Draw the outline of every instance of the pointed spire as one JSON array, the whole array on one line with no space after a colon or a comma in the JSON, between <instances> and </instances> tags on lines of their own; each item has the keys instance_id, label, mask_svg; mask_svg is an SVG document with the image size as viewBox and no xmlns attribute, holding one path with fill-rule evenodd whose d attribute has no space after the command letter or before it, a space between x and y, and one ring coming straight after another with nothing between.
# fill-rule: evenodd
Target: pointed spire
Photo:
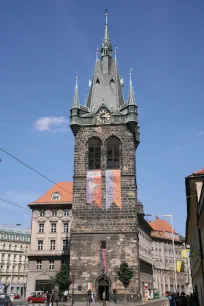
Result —
<instances>
[{"instance_id":1,"label":"pointed spire","mask_svg":"<svg viewBox=\"0 0 204 306\"><path fill-rule=\"evenodd\" d=\"M132 76L132 72L133 68L131 69L130 70L130 74L129 72L130 79L129 88L128 103L130 105L136 105L135 96L134 89L133 91Z\"/></svg>"},{"instance_id":2,"label":"pointed spire","mask_svg":"<svg viewBox=\"0 0 204 306\"><path fill-rule=\"evenodd\" d=\"M74 94L72 108L80 108L79 101L78 86L78 76L76 73L76 82Z\"/></svg>"},{"instance_id":3,"label":"pointed spire","mask_svg":"<svg viewBox=\"0 0 204 306\"><path fill-rule=\"evenodd\" d=\"M105 17L106 15L106 20L105 27L104 38L102 42L101 51L101 58L107 56L112 57L112 49L113 51L111 43L110 38L108 27L108 11L106 8L105 13L106 11Z\"/></svg>"}]
</instances>

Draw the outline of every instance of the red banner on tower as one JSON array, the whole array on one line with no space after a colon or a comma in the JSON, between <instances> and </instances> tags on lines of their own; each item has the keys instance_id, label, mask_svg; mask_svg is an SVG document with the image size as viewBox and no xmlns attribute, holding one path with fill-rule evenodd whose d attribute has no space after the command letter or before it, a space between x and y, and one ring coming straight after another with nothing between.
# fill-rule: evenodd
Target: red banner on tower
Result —
<instances>
[{"instance_id":1,"label":"red banner on tower","mask_svg":"<svg viewBox=\"0 0 204 306\"><path fill-rule=\"evenodd\" d=\"M110 208L110 207L112 203L116 204L120 210L122 206L121 197L121 171L119 170L106 170L105 174L106 180L106 209Z\"/></svg>"},{"instance_id":2,"label":"red banner on tower","mask_svg":"<svg viewBox=\"0 0 204 306\"><path fill-rule=\"evenodd\" d=\"M102 171L100 170L94 170L92 171L87 171L86 191L86 200L87 204L89 204L96 203L99 208L102 208Z\"/></svg>"}]
</instances>

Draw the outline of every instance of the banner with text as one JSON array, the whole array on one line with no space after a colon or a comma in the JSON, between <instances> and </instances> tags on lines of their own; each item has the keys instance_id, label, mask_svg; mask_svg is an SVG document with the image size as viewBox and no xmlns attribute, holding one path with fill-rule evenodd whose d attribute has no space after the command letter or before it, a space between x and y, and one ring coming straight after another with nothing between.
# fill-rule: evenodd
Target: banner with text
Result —
<instances>
[{"instance_id":1,"label":"banner with text","mask_svg":"<svg viewBox=\"0 0 204 306\"><path fill-rule=\"evenodd\" d=\"M105 171L106 187L106 209L110 208L111 204L114 203L121 209L122 205L121 200L121 174L120 170L107 170Z\"/></svg>"},{"instance_id":2,"label":"banner with text","mask_svg":"<svg viewBox=\"0 0 204 306\"><path fill-rule=\"evenodd\" d=\"M89 204L96 203L99 208L103 207L102 206L102 174L101 170L95 170L91 171L87 171L86 191L86 200L87 204Z\"/></svg>"}]
</instances>

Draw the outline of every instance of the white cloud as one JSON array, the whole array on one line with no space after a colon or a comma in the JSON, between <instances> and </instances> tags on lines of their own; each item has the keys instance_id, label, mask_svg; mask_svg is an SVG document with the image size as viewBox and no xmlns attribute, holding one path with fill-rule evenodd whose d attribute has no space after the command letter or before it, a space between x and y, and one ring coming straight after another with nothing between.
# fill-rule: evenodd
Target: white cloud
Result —
<instances>
[{"instance_id":1,"label":"white cloud","mask_svg":"<svg viewBox=\"0 0 204 306\"><path fill-rule=\"evenodd\" d=\"M68 121L64 116L59 117L51 116L49 117L42 117L35 121L34 126L36 130L41 132L44 131L64 132L65 132L69 130Z\"/></svg>"}]
</instances>

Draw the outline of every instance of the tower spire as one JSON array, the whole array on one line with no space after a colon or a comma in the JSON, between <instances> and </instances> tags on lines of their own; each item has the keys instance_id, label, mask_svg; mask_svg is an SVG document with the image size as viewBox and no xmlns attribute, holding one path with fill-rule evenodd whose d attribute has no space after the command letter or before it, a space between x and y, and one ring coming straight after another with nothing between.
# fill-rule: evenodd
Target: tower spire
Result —
<instances>
[{"instance_id":1,"label":"tower spire","mask_svg":"<svg viewBox=\"0 0 204 306\"><path fill-rule=\"evenodd\" d=\"M105 15L106 19L105 26L104 38L102 42L101 51L101 58L105 57L106 56L112 57L112 47L110 39L109 31L108 26L108 11L106 8L105 13L106 11Z\"/></svg>"},{"instance_id":2,"label":"tower spire","mask_svg":"<svg viewBox=\"0 0 204 306\"><path fill-rule=\"evenodd\" d=\"M80 107L79 102L78 86L78 76L76 73L76 83L74 93L72 108L78 108Z\"/></svg>"},{"instance_id":3,"label":"tower spire","mask_svg":"<svg viewBox=\"0 0 204 306\"><path fill-rule=\"evenodd\" d=\"M130 105L136 105L135 96L135 95L132 82L132 72L133 68L131 68L130 71L129 75L130 77L129 88L128 103Z\"/></svg>"}]
</instances>

